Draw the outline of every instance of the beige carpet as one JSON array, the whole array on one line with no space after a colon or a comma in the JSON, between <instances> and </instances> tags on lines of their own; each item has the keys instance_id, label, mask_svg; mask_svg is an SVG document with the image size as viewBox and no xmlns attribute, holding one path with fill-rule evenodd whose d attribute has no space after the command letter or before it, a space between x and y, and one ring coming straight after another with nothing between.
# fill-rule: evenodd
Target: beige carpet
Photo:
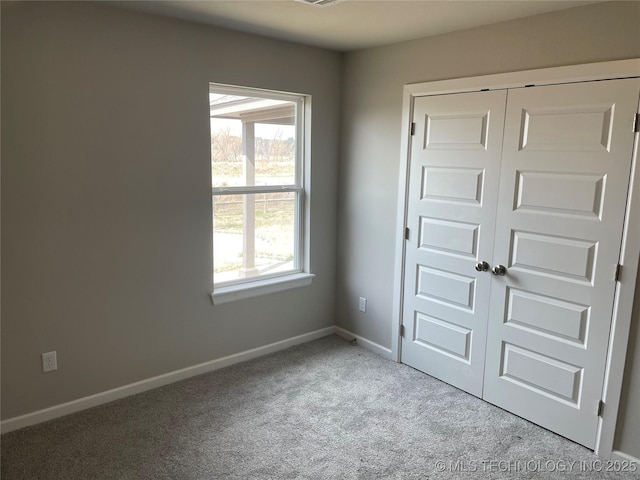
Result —
<instances>
[{"instance_id":1,"label":"beige carpet","mask_svg":"<svg viewBox=\"0 0 640 480\"><path fill-rule=\"evenodd\" d=\"M145 479L384 479L471 478L639 478L638 473L602 473L605 467L589 450L404 365L393 363L339 338L332 336L241 364L29 428L1 436L1 480Z\"/></svg>"}]
</instances>

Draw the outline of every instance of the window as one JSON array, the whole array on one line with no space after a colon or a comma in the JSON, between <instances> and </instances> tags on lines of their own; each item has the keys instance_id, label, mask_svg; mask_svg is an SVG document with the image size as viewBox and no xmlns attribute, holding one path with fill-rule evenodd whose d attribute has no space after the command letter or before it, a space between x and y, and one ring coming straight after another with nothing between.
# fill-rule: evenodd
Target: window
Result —
<instances>
[{"instance_id":1,"label":"window","mask_svg":"<svg viewBox=\"0 0 640 480\"><path fill-rule=\"evenodd\" d=\"M209 102L210 106L213 224L213 254L214 304L236 299L308 284L312 280L305 265L307 251L305 213L305 147L308 140L305 135L306 96L215 84L210 84Z\"/></svg>"}]
</instances>

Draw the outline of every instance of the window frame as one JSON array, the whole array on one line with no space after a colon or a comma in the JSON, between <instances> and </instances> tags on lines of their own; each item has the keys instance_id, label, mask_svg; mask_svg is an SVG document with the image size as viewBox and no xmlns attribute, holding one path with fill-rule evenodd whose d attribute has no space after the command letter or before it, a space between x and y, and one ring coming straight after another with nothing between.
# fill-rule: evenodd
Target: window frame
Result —
<instances>
[{"instance_id":1,"label":"window frame","mask_svg":"<svg viewBox=\"0 0 640 480\"><path fill-rule=\"evenodd\" d=\"M212 253L215 249L214 234L214 206L215 198L230 195L240 195L280 193L294 193L294 269L283 272L259 275L219 282L214 282L214 256L211 263L212 269L213 290L210 295L214 305L309 285L314 277L309 268L309 225L310 197L309 193L310 177L310 139L311 99L309 95L210 82L208 91L211 93L287 101L295 104L295 130L296 134L294 183L264 186L239 186L211 187Z\"/></svg>"}]
</instances>

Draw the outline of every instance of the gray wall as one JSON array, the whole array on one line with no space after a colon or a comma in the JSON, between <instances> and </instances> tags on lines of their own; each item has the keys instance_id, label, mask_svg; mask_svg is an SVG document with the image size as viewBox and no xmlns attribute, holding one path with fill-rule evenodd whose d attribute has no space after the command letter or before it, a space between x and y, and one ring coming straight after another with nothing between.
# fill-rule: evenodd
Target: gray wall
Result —
<instances>
[{"instance_id":1,"label":"gray wall","mask_svg":"<svg viewBox=\"0 0 640 480\"><path fill-rule=\"evenodd\" d=\"M640 57L640 2L613 2L592 5L399 44L350 53L345 57L340 179L338 256L337 313L338 325L386 347L391 347L392 292L399 169L399 158L403 84L539 68ZM637 386L633 390L637 396L626 403L629 415L640 419L640 393ZM629 443L630 434L623 438L622 449L640 458L640 442ZM368 312L364 314L358 311L358 296L368 298ZM635 355L636 375L632 383L639 386L640 355ZM640 432L640 425L636 421L635 436ZM633 320L638 323L638 309Z\"/></svg>"},{"instance_id":2,"label":"gray wall","mask_svg":"<svg viewBox=\"0 0 640 480\"><path fill-rule=\"evenodd\" d=\"M90 3L2 3L2 418L9 418L133 382L333 325L334 317L338 144L341 54ZM212 237L208 86L210 81L305 93L313 96L311 268L318 275L310 287L213 307L209 295L212 288ZM39 354L52 350L58 352L58 372L42 375Z\"/></svg>"},{"instance_id":3,"label":"gray wall","mask_svg":"<svg viewBox=\"0 0 640 480\"><path fill-rule=\"evenodd\" d=\"M640 283L636 289L633 309L631 330L624 375L625 381L622 392L614 446L621 451L631 454L640 459Z\"/></svg>"}]
</instances>

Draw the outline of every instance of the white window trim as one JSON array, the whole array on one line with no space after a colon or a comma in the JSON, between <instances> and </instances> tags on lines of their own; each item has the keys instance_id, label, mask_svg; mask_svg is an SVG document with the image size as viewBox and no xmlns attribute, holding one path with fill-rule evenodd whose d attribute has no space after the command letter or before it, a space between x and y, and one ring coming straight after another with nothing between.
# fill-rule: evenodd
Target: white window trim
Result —
<instances>
[{"instance_id":1,"label":"white window trim","mask_svg":"<svg viewBox=\"0 0 640 480\"><path fill-rule=\"evenodd\" d=\"M291 289L310 285L315 275L308 273L295 273L280 276L257 280L250 282L230 285L219 287L210 294L214 305L218 305L226 303L283 291Z\"/></svg>"},{"instance_id":2,"label":"white window trim","mask_svg":"<svg viewBox=\"0 0 640 480\"><path fill-rule=\"evenodd\" d=\"M297 133L301 141L297 142L297 154L301 160L300 165L296 172L296 186L284 186L284 190L298 191L296 206L298 220L295 226L298 240L295 246L295 270L274 276L259 276L254 279L243 279L235 283L224 283L214 287L210 295L214 306L310 285L315 277L310 268L310 205L311 167L310 163L311 145L311 96L290 92L284 92L231 85L209 83L209 92L213 86L217 93L223 93L282 99L292 101L297 97L298 111L296 122ZM242 193L243 187L229 188L212 188L212 194L224 192ZM283 186L267 187L263 190L283 191Z\"/></svg>"}]
</instances>

